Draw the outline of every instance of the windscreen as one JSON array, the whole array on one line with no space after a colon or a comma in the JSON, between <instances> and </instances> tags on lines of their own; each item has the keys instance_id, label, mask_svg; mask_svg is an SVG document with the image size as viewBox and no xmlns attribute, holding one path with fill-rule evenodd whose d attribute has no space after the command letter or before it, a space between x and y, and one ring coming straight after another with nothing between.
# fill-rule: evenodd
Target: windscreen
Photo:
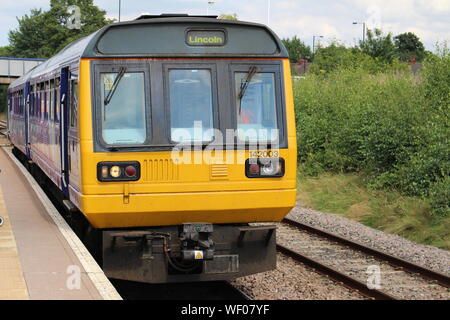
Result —
<instances>
[{"instance_id":1,"label":"windscreen","mask_svg":"<svg viewBox=\"0 0 450 320\"><path fill-rule=\"evenodd\" d=\"M118 79L119 73L102 73L100 79L102 88L101 93L101 98L102 104L101 109L102 137L105 142L110 145L130 145L143 144L146 140L146 124L144 72L126 72L121 75L120 80Z\"/></svg>"}]
</instances>

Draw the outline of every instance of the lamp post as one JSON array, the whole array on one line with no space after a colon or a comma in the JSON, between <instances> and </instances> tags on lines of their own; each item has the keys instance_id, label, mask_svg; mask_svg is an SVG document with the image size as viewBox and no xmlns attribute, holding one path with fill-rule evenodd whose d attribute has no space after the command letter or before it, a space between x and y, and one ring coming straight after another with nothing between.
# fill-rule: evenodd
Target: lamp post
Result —
<instances>
[{"instance_id":1,"label":"lamp post","mask_svg":"<svg viewBox=\"0 0 450 320\"><path fill-rule=\"evenodd\" d=\"M121 20L121 0L119 0L119 23Z\"/></svg>"},{"instance_id":2,"label":"lamp post","mask_svg":"<svg viewBox=\"0 0 450 320\"><path fill-rule=\"evenodd\" d=\"M207 15L209 15L209 7L213 5L214 3L214 1L208 1L207 11Z\"/></svg>"},{"instance_id":3,"label":"lamp post","mask_svg":"<svg viewBox=\"0 0 450 320\"><path fill-rule=\"evenodd\" d=\"M353 22L353 26L354 25L362 24L363 26L363 43L365 42L366 28L366 23L364 22Z\"/></svg>"},{"instance_id":4,"label":"lamp post","mask_svg":"<svg viewBox=\"0 0 450 320\"><path fill-rule=\"evenodd\" d=\"M313 58L315 55L315 38L323 38L323 36L318 36L314 35L313 38Z\"/></svg>"}]
</instances>

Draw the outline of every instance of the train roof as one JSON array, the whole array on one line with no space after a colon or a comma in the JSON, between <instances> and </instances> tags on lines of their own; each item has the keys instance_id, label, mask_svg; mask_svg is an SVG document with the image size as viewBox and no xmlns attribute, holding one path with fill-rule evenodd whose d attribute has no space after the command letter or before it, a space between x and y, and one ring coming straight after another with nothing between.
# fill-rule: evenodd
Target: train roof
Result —
<instances>
[{"instance_id":1,"label":"train roof","mask_svg":"<svg viewBox=\"0 0 450 320\"><path fill-rule=\"evenodd\" d=\"M210 58L288 58L288 52L281 41L270 28L261 24L240 21L222 20L212 16L162 15L158 16L144 15L133 21L121 22L108 25L88 36L74 41L54 56L12 83L11 87L20 86L30 79L38 79L73 62L85 58L93 59L110 58L114 59L127 58L174 58L187 57Z\"/></svg>"}]
</instances>

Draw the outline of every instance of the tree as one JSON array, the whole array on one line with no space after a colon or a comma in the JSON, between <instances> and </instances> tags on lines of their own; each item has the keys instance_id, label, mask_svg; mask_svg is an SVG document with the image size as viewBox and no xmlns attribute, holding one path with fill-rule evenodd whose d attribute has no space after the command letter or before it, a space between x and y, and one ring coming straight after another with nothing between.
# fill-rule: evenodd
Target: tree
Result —
<instances>
[{"instance_id":1,"label":"tree","mask_svg":"<svg viewBox=\"0 0 450 320\"><path fill-rule=\"evenodd\" d=\"M355 48L348 48L341 44L337 42L332 42L329 46L325 47L319 47L316 52L314 59L314 63L310 70L315 73L330 72L336 69L341 68L346 68L346 69L354 67L361 65L364 61L372 60L372 58Z\"/></svg>"},{"instance_id":2,"label":"tree","mask_svg":"<svg viewBox=\"0 0 450 320\"><path fill-rule=\"evenodd\" d=\"M290 60L293 64L294 63L298 62L300 59L304 59L311 60L312 56L311 48L304 43L296 36L295 36L291 39L283 39L282 41L286 48L289 54Z\"/></svg>"},{"instance_id":3,"label":"tree","mask_svg":"<svg viewBox=\"0 0 450 320\"><path fill-rule=\"evenodd\" d=\"M6 85L0 85L0 114L3 113L5 113L7 106L7 92L8 86Z\"/></svg>"},{"instance_id":4,"label":"tree","mask_svg":"<svg viewBox=\"0 0 450 320\"><path fill-rule=\"evenodd\" d=\"M10 56L10 52L11 50L9 46L2 46L4 47L0 47L0 57L8 57Z\"/></svg>"},{"instance_id":5,"label":"tree","mask_svg":"<svg viewBox=\"0 0 450 320\"><path fill-rule=\"evenodd\" d=\"M418 36L413 33L409 32L405 33L395 36L394 39L396 50L397 57L402 61L409 61L411 57L415 56L417 61L421 61L425 58L426 54L425 48L423 44L420 40Z\"/></svg>"},{"instance_id":6,"label":"tree","mask_svg":"<svg viewBox=\"0 0 450 320\"><path fill-rule=\"evenodd\" d=\"M19 26L17 29L9 32L10 52L14 57L43 58L51 57L70 43L78 39L86 36L94 32L113 21L105 19L106 12L100 9L93 4L93 0L50 0L50 8L47 12L40 9L32 9L29 15L25 15L21 18L18 18ZM81 27L79 30L75 29L68 29L67 23L71 15L68 11L69 5L75 5L79 7L81 12Z\"/></svg>"},{"instance_id":7,"label":"tree","mask_svg":"<svg viewBox=\"0 0 450 320\"><path fill-rule=\"evenodd\" d=\"M236 13L232 13L234 14L220 14L218 18L224 20L228 20L237 21L238 19L238 17Z\"/></svg>"},{"instance_id":8,"label":"tree","mask_svg":"<svg viewBox=\"0 0 450 320\"><path fill-rule=\"evenodd\" d=\"M309 71L316 74L329 73L336 70L349 69L357 70L358 69L365 73L374 74L381 72L385 72L389 70L396 71L402 71L408 69L407 65L391 62L393 63L388 63L377 58L374 58L363 52L358 47L348 48L338 42L334 42L326 47L321 47L318 49L314 58L314 62Z\"/></svg>"},{"instance_id":9,"label":"tree","mask_svg":"<svg viewBox=\"0 0 450 320\"><path fill-rule=\"evenodd\" d=\"M392 63L395 57L396 53L396 49L394 44L392 40L392 35L393 34L389 33L385 36L380 29L376 29L373 31L371 30L367 30L367 39L364 41L360 41L359 46L362 52L374 58L387 63Z\"/></svg>"}]
</instances>

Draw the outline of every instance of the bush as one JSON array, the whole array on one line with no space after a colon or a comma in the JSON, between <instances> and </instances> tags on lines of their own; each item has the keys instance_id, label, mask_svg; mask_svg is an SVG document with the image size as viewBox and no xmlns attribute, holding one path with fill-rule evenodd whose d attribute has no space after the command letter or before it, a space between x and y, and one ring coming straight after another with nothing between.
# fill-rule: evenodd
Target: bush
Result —
<instances>
[{"instance_id":1,"label":"bush","mask_svg":"<svg viewBox=\"0 0 450 320\"><path fill-rule=\"evenodd\" d=\"M357 64L343 64L333 71L323 74L309 73L306 78L295 83L295 96L299 159L305 173L315 175L324 171L345 172L362 172L369 177L368 182L370 186L387 190L396 190L406 195L428 198L436 215L448 215L450 160L450 151L448 141L450 105L450 64L449 51L444 47L438 54L425 61L423 73L417 78L409 72L390 64L383 72L372 72L368 65L376 66L378 62L363 59Z\"/></svg>"},{"instance_id":2,"label":"bush","mask_svg":"<svg viewBox=\"0 0 450 320\"><path fill-rule=\"evenodd\" d=\"M391 63L389 63L379 58L373 58L359 49L357 48L348 48L336 42L326 47L320 48L317 51L314 57L314 64L310 67L310 72L317 74L329 73L339 69L349 70L350 69L354 70L357 69L362 70L370 74L376 74L382 72L399 70L404 71L408 69L407 65L400 63L398 59L393 59Z\"/></svg>"},{"instance_id":3,"label":"bush","mask_svg":"<svg viewBox=\"0 0 450 320\"><path fill-rule=\"evenodd\" d=\"M7 92L8 86L4 85L0 85L0 113L5 113L7 109Z\"/></svg>"}]
</instances>

